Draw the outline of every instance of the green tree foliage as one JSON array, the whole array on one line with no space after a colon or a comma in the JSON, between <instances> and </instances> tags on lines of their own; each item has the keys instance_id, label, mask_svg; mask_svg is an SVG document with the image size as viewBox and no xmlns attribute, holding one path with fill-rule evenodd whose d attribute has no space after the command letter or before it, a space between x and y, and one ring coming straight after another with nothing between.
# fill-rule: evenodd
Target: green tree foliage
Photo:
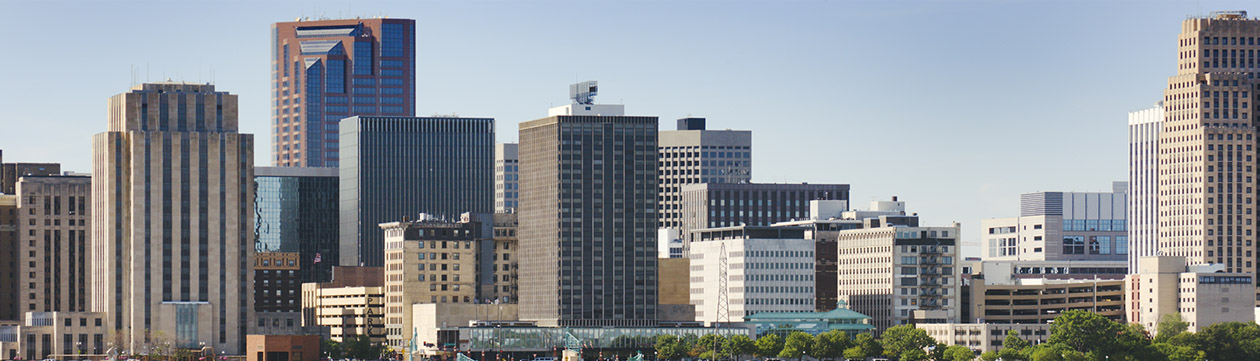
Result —
<instances>
[{"instance_id":1,"label":"green tree foliage","mask_svg":"<svg viewBox=\"0 0 1260 361\"><path fill-rule=\"evenodd\" d=\"M758 349L752 339L745 335L734 335L729 338L726 345L727 349L725 354L736 357L737 359L743 356L754 354Z\"/></svg>"},{"instance_id":2,"label":"green tree foliage","mask_svg":"<svg viewBox=\"0 0 1260 361\"><path fill-rule=\"evenodd\" d=\"M980 359L983 361L993 361L998 360L999 356L996 351L986 351L980 355Z\"/></svg>"},{"instance_id":3,"label":"green tree foliage","mask_svg":"<svg viewBox=\"0 0 1260 361\"><path fill-rule=\"evenodd\" d=\"M1019 336L1018 332L1014 330L1009 330L1003 342L1002 347L1012 349L1016 351L1022 350L1030 345L1028 341L1023 339Z\"/></svg>"},{"instance_id":4,"label":"green tree foliage","mask_svg":"<svg viewBox=\"0 0 1260 361\"><path fill-rule=\"evenodd\" d=\"M888 329L883 334L880 340L883 350L883 355L898 358L905 360L915 360L921 352L925 360L928 356L924 349L930 346L935 346L936 342L923 330L915 328L910 325L899 325Z\"/></svg>"},{"instance_id":5,"label":"green tree foliage","mask_svg":"<svg viewBox=\"0 0 1260 361\"><path fill-rule=\"evenodd\" d=\"M1108 355L1119 354L1120 348L1117 337L1125 332L1125 327L1094 313L1083 311L1069 310L1056 317L1051 326L1048 342L1054 344L1062 344L1078 352Z\"/></svg>"},{"instance_id":6,"label":"green tree foliage","mask_svg":"<svg viewBox=\"0 0 1260 361\"><path fill-rule=\"evenodd\" d=\"M814 336L803 332L798 331L789 334L782 350L779 354L779 357L796 359L800 358L808 352L812 350L816 341Z\"/></svg>"},{"instance_id":7,"label":"green tree foliage","mask_svg":"<svg viewBox=\"0 0 1260 361\"><path fill-rule=\"evenodd\" d=\"M1196 350L1203 351L1207 360L1260 360L1260 326L1253 322L1244 323L1240 322L1227 322L1214 324L1199 330L1193 338Z\"/></svg>"},{"instance_id":8,"label":"green tree foliage","mask_svg":"<svg viewBox=\"0 0 1260 361\"><path fill-rule=\"evenodd\" d=\"M969 347L958 345L952 345L944 349L944 361L972 361L975 357L974 353Z\"/></svg>"},{"instance_id":9,"label":"green tree foliage","mask_svg":"<svg viewBox=\"0 0 1260 361\"><path fill-rule=\"evenodd\" d=\"M1189 326L1187 322L1183 321L1182 317L1180 313L1173 313L1161 315L1158 321L1156 329L1156 336L1154 340L1155 343L1164 343L1173 337L1187 331Z\"/></svg>"},{"instance_id":10,"label":"green tree foliage","mask_svg":"<svg viewBox=\"0 0 1260 361\"><path fill-rule=\"evenodd\" d=\"M360 359L378 359L385 351L385 347L381 344L377 343L373 343L369 337L365 335L352 335L344 338L342 345L346 357Z\"/></svg>"},{"instance_id":11,"label":"green tree foliage","mask_svg":"<svg viewBox=\"0 0 1260 361\"><path fill-rule=\"evenodd\" d=\"M698 339L698 340L692 347L692 351L691 353L705 359L715 359L727 357L724 353L726 340L723 336L716 334L706 334ZM703 357L704 352L710 352L711 357L707 358Z\"/></svg>"},{"instance_id":12,"label":"green tree foliage","mask_svg":"<svg viewBox=\"0 0 1260 361\"><path fill-rule=\"evenodd\" d=\"M755 343L757 351L756 355L760 357L778 357L784 346L783 339L776 334L768 334L757 338Z\"/></svg>"},{"instance_id":13,"label":"green tree foliage","mask_svg":"<svg viewBox=\"0 0 1260 361\"><path fill-rule=\"evenodd\" d=\"M344 354L343 349L341 343L330 339L321 341L321 354L325 357L335 360L344 358Z\"/></svg>"},{"instance_id":14,"label":"green tree foliage","mask_svg":"<svg viewBox=\"0 0 1260 361\"><path fill-rule=\"evenodd\" d=\"M659 335L656 340L656 346L655 344L658 359L672 360L680 359L687 356L687 352L689 348L684 339L678 337L673 335Z\"/></svg>"},{"instance_id":15,"label":"green tree foliage","mask_svg":"<svg viewBox=\"0 0 1260 361\"><path fill-rule=\"evenodd\" d=\"M1166 343L1157 343L1153 345L1157 352L1169 361L1203 361L1207 358L1203 351L1199 351L1189 346L1179 346Z\"/></svg>"},{"instance_id":16,"label":"green tree foliage","mask_svg":"<svg viewBox=\"0 0 1260 361\"><path fill-rule=\"evenodd\" d=\"M812 357L821 359L824 358L842 358L845 350L850 347L851 341L847 333L839 330L831 330L817 336L812 349L807 353Z\"/></svg>"}]
</instances>

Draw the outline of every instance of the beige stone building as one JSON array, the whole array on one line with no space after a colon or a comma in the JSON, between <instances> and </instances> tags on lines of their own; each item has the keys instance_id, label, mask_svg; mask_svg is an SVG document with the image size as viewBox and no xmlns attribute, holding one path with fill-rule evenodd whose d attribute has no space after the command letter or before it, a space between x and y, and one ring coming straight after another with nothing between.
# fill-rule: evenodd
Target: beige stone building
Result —
<instances>
[{"instance_id":1,"label":"beige stone building","mask_svg":"<svg viewBox=\"0 0 1260 361\"><path fill-rule=\"evenodd\" d=\"M960 225L956 223L949 227L919 227L917 217L896 216L882 216L864 220L864 228L839 231L837 239L838 300L846 302L852 310L870 316L877 333L896 325L918 323L945 323L958 322L960 307L959 301L958 246ZM896 222L906 222L909 226L891 226Z\"/></svg>"},{"instance_id":2,"label":"beige stone building","mask_svg":"<svg viewBox=\"0 0 1260 361\"><path fill-rule=\"evenodd\" d=\"M921 324L914 326L923 330L938 342L948 345L959 345L968 347L974 351L981 352L995 351L1000 349L1009 331L1016 331L1021 338L1034 345L1046 342L1049 337L1050 324L1005 324L983 323L943 323L941 324Z\"/></svg>"},{"instance_id":3,"label":"beige stone building","mask_svg":"<svg viewBox=\"0 0 1260 361\"><path fill-rule=\"evenodd\" d=\"M383 288L384 284L383 267L345 266L334 266L331 271L332 279L328 282L310 282L301 284L301 298L302 326L307 327L320 327L317 323L317 313L320 302L320 290L350 287L372 287Z\"/></svg>"},{"instance_id":4,"label":"beige stone building","mask_svg":"<svg viewBox=\"0 0 1260 361\"><path fill-rule=\"evenodd\" d=\"M198 347L201 343L232 355L243 353L253 296L250 266L254 249L253 135L238 133L237 95L215 90L214 85L167 82L141 84L108 99L107 130L93 137L92 258L92 310L108 313L111 325L122 332L131 350L159 331L173 337L178 347Z\"/></svg>"},{"instance_id":5,"label":"beige stone building","mask_svg":"<svg viewBox=\"0 0 1260 361\"><path fill-rule=\"evenodd\" d=\"M310 303L304 298L304 310L309 309L316 325L327 329L328 334L333 341L343 342L345 337L356 335L366 335L375 343L386 343L385 314L385 292L382 286L368 287L357 287L333 287L327 288L313 287L309 290L310 296ZM306 286L315 284L307 282L304 286L304 295L308 292Z\"/></svg>"},{"instance_id":6,"label":"beige stone building","mask_svg":"<svg viewBox=\"0 0 1260 361\"><path fill-rule=\"evenodd\" d=\"M1224 266L1224 272L1255 274L1257 269L1256 214L1255 206L1258 188L1255 179L1259 118L1255 110L1254 95L1260 80L1253 76L1260 71L1260 63L1244 55L1255 50L1256 38L1260 36L1260 20L1248 19L1245 12L1214 12L1209 17L1185 19L1182 23L1178 43L1177 74L1169 78L1164 93L1165 120L1159 137L1159 211L1158 248L1161 255L1184 257L1189 265L1219 264Z\"/></svg>"},{"instance_id":7,"label":"beige stone building","mask_svg":"<svg viewBox=\"0 0 1260 361\"><path fill-rule=\"evenodd\" d=\"M518 228L518 219L516 213L495 213L493 217L493 236L494 244L492 273L478 275L482 281L488 278L493 280L489 285L488 290L486 284L482 283L482 295L490 295L501 303L516 303L518 298L517 275L518 268L517 261L518 238L517 234ZM486 252L480 252L481 255L486 255Z\"/></svg>"},{"instance_id":8,"label":"beige stone building","mask_svg":"<svg viewBox=\"0 0 1260 361\"><path fill-rule=\"evenodd\" d=\"M18 240L17 245L17 293L20 312L89 312L89 285L91 253L88 221L90 220L91 178L78 176L30 176L20 178L16 185L17 191Z\"/></svg>"},{"instance_id":9,"label":"beige stone building","mask_svg":"<svg viewBox=\"0 0 1260 361\"><path fill-rule=\"evenodd\" d=\"M109 326L106 314L98 312L26 312L21 323L0 324L0 359L17 359L38 360L52 358L67 360L76 360L91 357L99 358L108 354L122 352L121 348L114 349L113 331ZM135 353L151 348L153 344L142 344ZM155 342L162 342L160 336Z\"/></svg>"},{"instance_id":10,"label":"beige stone building","mask_svg":"<svg viewBox=\"0 0 1260 361\"><path fill-rule=\"evenodd\" d=\"M1128 306L1139 319L1130 321L1141 323L1150 333L1155 333L1159 318L1166 314L1180 313L1183 320L1189 323L1189 331L1194 332L1215 323L1248 320L1252 318L1238 315L1252 315L1254 311L1252 296L1255 292L1253 273L1225 272L1225 265L1197 265L1185 266L1185 258L1173 256L1153 256L1139 258L1141 273L1129 277L1127 285L1133 298L1128 300Z\"/></svg>"},{"instance_id":11,"label":"beige stone building","mask_svg":"<svg viewBox=\"0 0 1260 361\"><path fill-rule=\"evenodd\" d=\"M452 222L433 219L385 223L380 225L385 234L385 302L387 338L390 346L397 349L405 347L410 336L405 331L411 329L411 305L418 303L473 303L477 295L477 253L479 249L477 240L481 237L476 223Z\"/></svg>"}]
</instances>

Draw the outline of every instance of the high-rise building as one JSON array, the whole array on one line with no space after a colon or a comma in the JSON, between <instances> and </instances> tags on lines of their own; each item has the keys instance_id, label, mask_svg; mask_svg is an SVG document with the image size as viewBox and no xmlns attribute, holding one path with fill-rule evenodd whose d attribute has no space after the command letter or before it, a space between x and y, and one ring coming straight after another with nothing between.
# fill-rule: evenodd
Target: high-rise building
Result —
<instances>
[{"instance_id":1,"label":"high-rise building","mask_svg":"<svg viewBox=\"0 0 1260 361\"><path fill-rule=\"evenodd\" d=\"M422 213L454 221L464 213L490 213L493 209L493 194L494 120L490 118L450 117L352 117L341 121L340 203L341 265L383 266L384 243L379 224L416 216Z\"/></svg>"},{"instance_id":2,"label":"high-rise building","mask_svg":"<svg viewBox=\"0 0 1260 361\"><path fill-rule=\"evenodd\" d=\"M1223 264L1225 272L1255 274L1257 269L1256 214L1255 207L1258 188L1256 182L1258 128L1260 120L1254 105L1259 84L1260 62L1243 54L1260 50L1260 19L1247 19L1246 12L1213 12L1209 17L1184 19L1178 39L1178 74L1170 77L1164 92L1165 117L1159 136L1159 209L1158 248L1160 255L1184 257L1188 265Z\"/></svg>"},{"instance_id":3,"label":"high-rise building","mask_svg":"<svg viewBox=\"0 0 1260 361\"><path fill-rule=\"evenodd\" d=\"M595 89L593 84L584 83L573 90L574 104L550 109L549 114L560 114L520 124L521 205L519 209L520 231L520 318L545 326L655 326L657 322L657 271L655 237L657 226L657 145L658 117L626 116L609 109L621 107L591 104L589 97Z\"/></svg>"},{"instance_id":4,"label":"high-rise building","mask_svg":"<svg viewBox=\"0 0 1260 361\"><path fill-rule=\"evenodd\" d=\"M481 228L476 222L457 222L424 218L413 221L392 222L379 224L385 235L385 322L387 343L392 348L401 350L408 345L412 338L412 303L475 303L477 296L478 282L477 272L480 248Z\"/></svg>"},{"instance_id":5,"label":"high-rise building","mask_svg":"<svg viewBox=\"0 0 1260 361\"><path fill-rule=\"evenodd\" d=\"M807 184L725 183L700 183L685 185L681 188L682 204L681 235L684 239L684 254L694 231L698 229L738 226L768 226L774 223L809 218L810 200L849 200L849 184Z\"/></svg>"},{"instance_id":6,"label":"high-rise building","mask_svg":"<svg viewBox=\"0 0 1260 361\"><path fill-rule=\"evenodd\" d=\"M16 184L19 178L25 176L51 176L60 174L60 163L0 163L0 194L16 194Z\"/></svg>"},{"instance_id":7,"label":"high-rise building","mask_svg":"<svg viewBox=\"0 0 1260 361\"><path fill-rule=\"evenodd\" d=\"M966 307L958 302L960 287L958 270L960 225L956 223L948 227L921 227L914 216L881 216L877 218L863 220L863 228L839 231L837 243L839 271L837 288L838 300L847 303L853 310L872 317L872 323L878 332L900 324L958 322L959 308Z\"/></svg>"},{"instance_id":8,"label":"high-rise building","mask_svg":"<svg viewBox=\"0 0 1260 361\"><path fill-rule=\"evenodd\" d=\"M518 143L500 143L495 145L495 178L494 191L495 213L513 213L519 205L519 166Z\"/></svg>"},{"instance_id":9,"label":"high-rise building","mask_svg":"<svg viewBox=\"0 0 1260 361\"><path fill-rule=\"evenodd\" d=\"M1158 255L1157 242L1158 236L1159 196L1158 191L1159 147L1159 135L1165 118L1163 102L1159 102L1154 107L1129 113L1128 119L1129 159L1129 182L1127 230L1129 246L1128 261L1129 272L1133 274L1140 273L1138 258Z\"/></svg>"},{"instance_id":10,"label":"high-rise building","mask_svg":"<svg viewBox=\"0 0 1260 361\"><path fill-rule=\"evenodd\" d=\"M0 195L0 320L15 321L19 319L21 314L18 305L19 295L17 265L21 259L18 255L18 245L19 239L17 208L17 195Z\"/></svg>"},{"instance_id":11,"label":"high-rise building","mask_svg":"<svg viewBox=\"0 0 1260 361\"><path fill-rule=\"evenodd\" d=\"M376 18L281 22L273 24L271 65L273 164L277 166L316 167L337 167L339 162L338 126L341 119L356 115L371 116L414 116L416 103L415 92L415 20Z\"/></svg>"},{"instance_id":12,"label":"high-rise building","mask_svg":"<svg viewBox=\"0 0 1260 361\"><path fill-rule=\"evenodd\" d=\"M215 90L214 85L167 82L142 84L108 99L108 130L93 137L92 214L92 309L109 313L110 323L121 333L125 349L132 350L145 342L145 335L160 331L174 338L176 347L197 347L201 344L234 354L243 352L253 294L250 268L255 245L253 237L253 135L238 133L237 95Z\"/></svg>"},{"instance_id":13,"label":"high-rise building","mask_svg":"<svg viewBox=\"0 0 1260 361\"><path fill-rule=\"evenodd\" d=\"M331 269L339 260L339 208L339 170L332 168L292 167L255 167L254 179L257 187L254 202L256 214L254 228L256 240L255 252L298 252L300 262L298 276L301 282L328 282L331 278Z\"/></svg>"},{"instance_id":14,"label":"high-rise building","mask_svg":"<svg viewBox=\"0 0 1260 361\"><path fill-rule=\"evenodd\" d=\"M742 322L746 316L762 312L807 312L815 310L814 263L814 241L805 237L807 229L803 227L764 227L739 226L697 230L689 258L693 270L690 274L691 304L696 305L695 320L711 325L717 323Z\"/></svg>"},{"instance_id":15,"label":"high-rise building","mask_svg":"<svg viewBox=\"0 0 1260 361\"><path fill-rule=\"evenodd\" d=\"M705 118L684 118L678 120L678 130L659 132L659 208L660 228L682 229L683 208L682 189L684 185L700 183L747 183L751 181L751 157L752 135L750 130L705 130Z\"/></svg>"},{"instance_id":16,"label":"high-rise building","mask_svg":"<svg viewBox=\"0 0 1260 361\"><path fill-rule=\"evenodd\" d=\"M17 211L19 230L17 246L18 304L19 312L86 312L90 310L91 251L88 221L91 213L89 202L92 198L90 177L76 176L22 176L17 183Z\"/></svg>"},{"instance_id":17,"label":"high-rise building","mask_svg":"<svg viewBox=\"0 0 1260 361\"><path fill-rule=\"evenodd\" d=\"M251 329L250 334L281 335L300 334L302 329L300 268L299 264L300 254L296 252L274 252L262 251L254 254L252 267L254 278L254 318L257 322L256 327Z\"/></svg>"},{"instance_id":18,"label":"high-rise building","mask_svg":"<svg viewBox=\"0 0 1260 361\"><path fill-rule=\"evenodd\" d=\"M1046 192L1026 193L1021 195L1021 212L1019 217L986 219L981 221L982 237L984 244L983 257L989 260L1128 260L1127 204L1127 182L1113 182L1112 192Z\"/></svg>"}]
</instances>

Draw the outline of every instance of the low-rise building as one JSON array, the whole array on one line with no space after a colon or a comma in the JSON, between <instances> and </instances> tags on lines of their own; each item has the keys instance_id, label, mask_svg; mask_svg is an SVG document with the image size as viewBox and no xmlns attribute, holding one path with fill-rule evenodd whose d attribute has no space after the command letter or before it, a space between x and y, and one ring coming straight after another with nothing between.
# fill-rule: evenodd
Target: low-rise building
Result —
<instances>
[{"instance_id":1,"label":"low-rise building","mask_svg":"<svg viewBox=\"0 0 1260 361\"><path fill-rule=\"evenodd\" d=\"M1032 344L1038 344L1046 342L1049 337L1050 324L1005 324L983 323L942 323L940 324L919 324L914 327L924 330L927 334L938 342L947 345L956 345L965 346L978 353L993 351L1000 349L1009 331L1016 331L1021 338Z\"/></svg>"},{"instance_id":2,"label":"low-rise building","mask_svg":"<svg viewBox=\"0 0 1260 361\"><path fill-rule=\"evenodd\" d=\"M986 260L1016 260L1033 261L1056 260L1128 260L1127 206L1127 182L1113 182L1112 192L1046 192L1028 193L1021 195L1021 212L1019 217L986 219L981 221L982 240L984 244L983 255Z\"/></svg>"},{"instance_id":3,"label":"low-rise building","mask_svg":"<svg viewBox=\"0 0 1260 361\"><path fill-rule=\"evenodd\" d=\"M251 335L246 335L246 361L316 361L320 359L320 340L318 335Z\"/></svg>"},{"instance_id":4,"label":"low-rise building","mask_svg":"<svg viewBox=\"0 0 1260 361\"><path fill-rule=\"evenodd\" d=\"M320 283L302 283L302 326L315 326L323 329L323 333L340 342L345 336L360 335L368 336L375 342L385 342L383 267L351 267L337 266L332 269L332 281Z\"/></svg>"},{"instance_id":5,"label":"low-rise building","mask_svg":"<svg viewBox=\"0 0 1260 361\"><path fill-rule=\"evenodd\" d=\"M1041 324L1048 323L1064 311L1080 310L1093 312L1120 323L1125 320L1123 309L1123 279L1128 265L1124 260L1106 261L981 261L971 270L969 287L970 319L962 320L969 322L1001 324L1007 323L1024 324Z\"/></svg>"},{"instance_id":6,"label":"low-rise building","mask_svg":"<svg viewBox=\"0 0 1260 361\"><path fill-rule=\"evenodd\" d=\"M97 312L27 312L22 323L14 324L0 325L0 358L38 360L51 358L64 359L82 359L90 356L101 357L109 353L122 353L119 349L110 350L115 347L111 338L113 334L105 313Z\"/></svg>"},{"instance_id":7,"label":"low-rise building","mask_svg":"<svg viewBox=\"0 0 1260 361\"><path fill-rule=\"evenodd\" d=\"M809 312L814 310L815 293L814 282L814 241L804 237L805 227L738 226L703 229L694 231L690 254L690 303L696 306L696 320L708 324L738 322L745 316L763 312Z\"/></svg>"},{"instance_id":8,"label":"low-rise building","mask_svg":"<svg viewBox=\"0 0 1260 361\"><path fill-rule=\"evenodd\" d=\"M1179 312L1183 320L1189 324L1189 331L1194 332L1215 323L1239 321L1241 313L1254 312L1254 274L1244 273L1226 273L1224 264L1186 265L1185 257L1169 256L1153 256L1139 258L1140 272L1128 278L1126 285L1133 298L1129 299L1127 306L1138 319L1134 320L1154 334L1160 317Z\"/></svg>"},{"instance_id":9,"label":"low-rise building","mask_svg":"<svg viewBox=\"0 0 1260 361\"><path fill-rule=\"evenodd\" d=\"M871 332L875 327L870 323L871 317L862 314L848 309L846 304L840 303L840 307L827 312L766 312L749 315L744 317L744 321L754 327L758 337L768 334L776 334L786 339L788 335L794 332L804 332L815 336L819 334L834 330L844 331L852 337L858 333L864 333Z\"/></svg>"}]
</instances>

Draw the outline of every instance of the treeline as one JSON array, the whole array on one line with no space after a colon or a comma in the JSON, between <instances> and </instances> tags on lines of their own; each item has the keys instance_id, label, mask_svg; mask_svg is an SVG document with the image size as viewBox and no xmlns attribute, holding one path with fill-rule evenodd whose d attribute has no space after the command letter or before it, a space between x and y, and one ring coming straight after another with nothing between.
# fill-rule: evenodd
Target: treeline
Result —
<instances>
[{"instance_id":1,"label":"treeline","mask_svg":"<svg viewBox=\"0 0 1260 361\"><path fill-rule=\"evenodd\" d=\"M1055 318L1050 328L1050 336L1044 343L1033 345L1012 330L1004 339L1001 350L986 352L978 356L966 346L939 344L923 330L907 325L896 326L886 330L878 339L865 332L851 338L846 332L834 330L815 336L801 332L792 332L785 338L775 334L764 335L755 341L744 335L725 337L711 334L700 337L663 335L656 338L657 358L663 360L694 358L711 360L732 358L740 360L750 357L798 359L806 356L817 359L863 359L881 357L905 361L969 361L979 359L985 361L1134 361L1260 360L1260 326L1253 322L1234 322L1213 324L1195 333L1187 332L1188 324L1176 313L1161 318L1154 338L1138 324L1121 324L1091 312L1081 311L1068 311Z\"/></svg>"}]
</instances>

